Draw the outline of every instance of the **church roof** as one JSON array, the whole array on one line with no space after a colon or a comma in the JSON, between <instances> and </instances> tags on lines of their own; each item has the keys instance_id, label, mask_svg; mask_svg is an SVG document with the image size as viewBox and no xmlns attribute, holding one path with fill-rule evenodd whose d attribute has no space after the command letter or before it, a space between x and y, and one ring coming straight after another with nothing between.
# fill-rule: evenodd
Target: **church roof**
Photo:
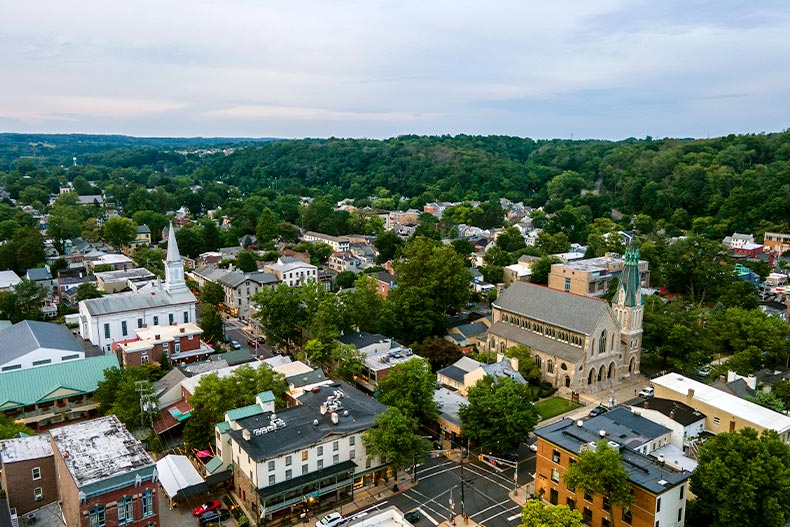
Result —
<instances>
[{"instance_id":1,"label":"church roof","mask_svg":"<svg viewBox=\"0 0 790 527\"><path fill-rule=\"evenodd\" d=\"M107 295L99 298L83 300L85 307L90 314L94 316L117 312L124 312L161 307L171 305L197 302L194 296L189 290L171 293L161 288L154 287L148 290Z\"/></svg>"},{"instance_id":2,"label":"church roof","mask_svg":"<svg viewBox=\"0 0 790 527\"><path fill-rule=\"evenodd\" d=\"M597 327L599 322L610 310L607 302L594 298L556 290L540 285L524 282L513 282L494 303L494 307L498 307L504 311L520 315L586 335L591 335Z\"/></svg>"},{"instance_id":3,"label":"church roof","mask_svg":"<svg viewBox=\"0 0 790 527\"><path fill-rule=\"evenodd\" d=\"M581 361L584 355L584 351L582 349L560 341L546 337L504 322L497 322L488 329L488 334L495 335L511 341L514 341L540 351L548 353L568 362L575 363Z\"/></svg>"},{"instance_id":4,"label":"church roof","mask_svg":"<svg viewBox=\"0 0 790 527\"><path fill-rule=\"evenodd\" d=\"M626 247L624 259L625 261L618 290L618 298L622 304L628 307L634 307L642 304L641 291L641 286L639 274L639 250L635 245L630 245Z\"/></svg>"}]
</instances>

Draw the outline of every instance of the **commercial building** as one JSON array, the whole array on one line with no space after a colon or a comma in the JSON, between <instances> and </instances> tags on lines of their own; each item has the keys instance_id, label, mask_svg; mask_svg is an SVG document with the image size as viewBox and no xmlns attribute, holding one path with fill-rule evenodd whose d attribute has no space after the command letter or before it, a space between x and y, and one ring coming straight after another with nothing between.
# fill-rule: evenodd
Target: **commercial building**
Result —
<instances>
[{"instance_id":1,"label":"commercial building","mask_svg":"<svg viewBox=\"0 0 790 527\"><path fill-rule=\"evenodd\" d=\"M556 290L596 297L602 297L608 290L614 278L621 279L626 263L626 258L614 253L608 253L602 257L572 261L552 265L549 276L548 286ZM639 259L637 264L639 283L642 287L649 287L649 263Z\"/></svg>"},{"instance_id":2,"label":"commercial building","mask_svg":"<svg viewBox=\"0 0 790 527\"><path fill-rule=\"evenodd\" d=\"M45 322L24 320L0 331L0 373L16 371L71 361L85 359L85 352L72 333L64 325Z\"/></svg>"},{"instance_id":3,"label":"commercial building","mask_svg":"<svg viewBox=\"0 0 790 527\"><path fill-rule=\"evenodd\" d=\"M5 490L10 506L16 510L17 515L23 516L47 504L58 500L57 483L54 459L49 435L43 434L0 441L0 482Z\"/></svg>"}]
</instances>

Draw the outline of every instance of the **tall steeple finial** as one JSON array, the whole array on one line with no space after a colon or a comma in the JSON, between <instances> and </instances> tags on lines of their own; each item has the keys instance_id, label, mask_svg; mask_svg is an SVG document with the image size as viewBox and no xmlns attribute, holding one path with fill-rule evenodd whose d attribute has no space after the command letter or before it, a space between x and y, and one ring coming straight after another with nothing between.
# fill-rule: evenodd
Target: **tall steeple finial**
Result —
<instances>
[{"instance_id":1,"label":"tall steeple finial","mask_svg":"<svg viewBox=\"0 0 790 527\"><path fill-rule=\"evenodd\" d=\"M168 241L167 254L165 264L165 290L172 293L188 291L184 277L184 267L180 255L175 235L175 231L171 221L168 231Z\"/></svg>"},{"instance_id":2,"label":"tall steeple finial","mask_svg":"<svg viewBox=\"0 0 790 527\"><path fill-rule=\"evenodd\" d=\"M641 289L641 284L639 272L639 259L640 255L638 247L633 243L626 246L624 258L624 265L616 298L618 303L628 307L634 307L642 304Z\"/></svg>"},{"instance_id":3,"label":"tall steeple finial","mask_svg":"<svg viewBox=\"0 0 790 527\"><path fill-rule=\"evenodd\" d=\"M181 259L179 251L176 240L175 233L172 222L170 222L168 230L168 241L166 261L169 262L180 261Z\"/></svg>"}]
</instances>

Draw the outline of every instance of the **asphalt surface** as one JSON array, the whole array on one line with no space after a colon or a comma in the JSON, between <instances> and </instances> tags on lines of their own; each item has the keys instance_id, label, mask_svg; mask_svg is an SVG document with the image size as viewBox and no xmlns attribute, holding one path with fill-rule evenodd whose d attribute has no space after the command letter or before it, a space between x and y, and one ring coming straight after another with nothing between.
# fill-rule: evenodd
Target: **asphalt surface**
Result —
<instances>
[{"instance_id":1,"label":"asphalt surface","mask_svg":"<svg viewBox=\"0 0 790 527\"><path fill-rule=\"evenodd\" d=\"M442 456L428 460L417 469L417 485L377 503L381 506L395 505L404 512L416 510L421 516L417 526L433 527L455 515L467 514L471 520L487 527L516 527L520 522L521 508L507 495L515 489L514 472L512 468L499 469L479 460L474 452L462 462ZM534 479L535 454L523 446L519 449L518 484L522 485Z\"/></svg>"}]
</instances>

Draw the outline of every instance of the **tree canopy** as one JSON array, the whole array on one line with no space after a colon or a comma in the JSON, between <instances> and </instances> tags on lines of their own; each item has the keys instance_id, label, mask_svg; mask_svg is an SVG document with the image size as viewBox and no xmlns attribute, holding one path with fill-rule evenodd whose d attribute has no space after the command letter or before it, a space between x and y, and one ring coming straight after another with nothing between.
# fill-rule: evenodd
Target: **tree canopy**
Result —
<instances>
[{"instance_id":1,"label":"tree canopy","mask_svg":"<svg viewBox=\"0 0 790 527\"><path fill-rule=\"evenodd\" d=\"M362 438L369 457L378 456L389 461L392 466L397 470L402 467L411 465L416 461L421 461L429 445L418 433L418 425L417 420L404 414L397 407L389 407L385 412L377 416L372 427L366 431Z\"/></svg>"},{"instance_id":2,"label":"tree canopy","mask_svg":"<svg viewBox=\"0 0 790 527\"><path fill-rule=\"evenodd\" d=\"M394 366L384 378L379 381L378 388L380 392L379 400L384 404L398 408L403 414L420 422L435 419L438 414L437 406L433 398L436 387L436 378L428 362L424 359L418 359L414 358Z\"/></svg>"},{"instance_id":3,"label":"tree canopy","mask_svg":"<svg viewBox=\"0 0 790 527\"><path fill-rule=\"evenodd\" d=\"M522 520L521 527L583 527L584 525L582 516L580 512L565 505L545 505L541 499L531 499L525 505L522 510Z\"/></svg>"}]
</instances>

